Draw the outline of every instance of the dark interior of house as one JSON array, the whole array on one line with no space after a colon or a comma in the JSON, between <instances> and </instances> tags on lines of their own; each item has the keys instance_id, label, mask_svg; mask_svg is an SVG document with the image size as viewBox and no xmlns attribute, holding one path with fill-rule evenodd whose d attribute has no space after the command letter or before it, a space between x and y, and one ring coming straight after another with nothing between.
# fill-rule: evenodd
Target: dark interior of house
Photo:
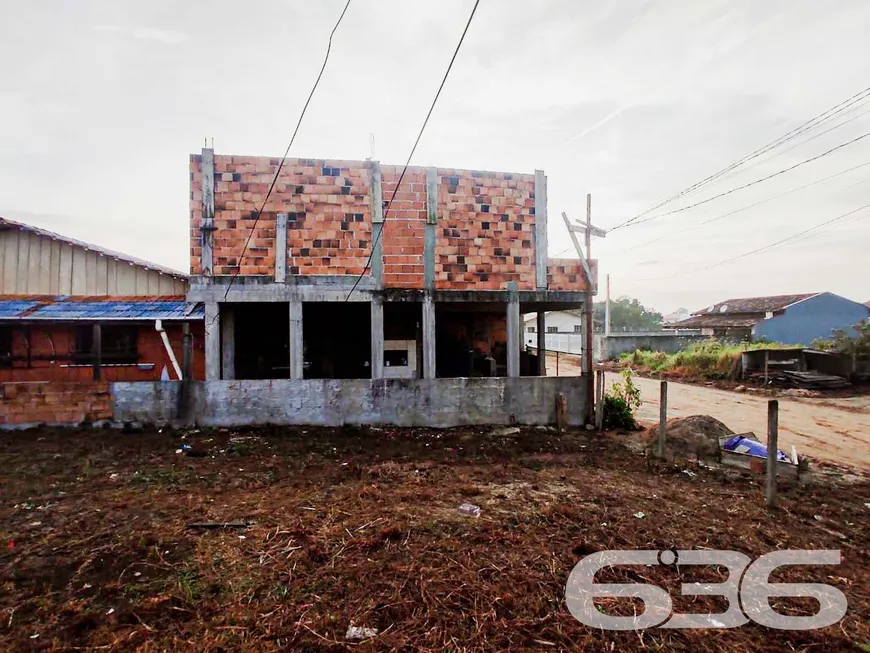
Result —
<instances>
[{"instance_id":1,"label":"dark interior of house","mask_svg":"<svg viewBox=\"0 0 870 653\"><path fill-rule=\"evenodd\" d=\"M235 379L277 379L289 377L289 304L282 302L269 303L242 303L234 305L235 321Z\"/></svg>"},{"instance_id":2,"label":"dark interior of house","mask_svg":"<svg viewBox=\"0 0 870 653\"><path fill-rule=\"evenodd\" d=\"M305 379L331 378L340 379L371 378L371 310L369 302L305 302L303 306L304 374Z\"/></svg>"}]
</instances>

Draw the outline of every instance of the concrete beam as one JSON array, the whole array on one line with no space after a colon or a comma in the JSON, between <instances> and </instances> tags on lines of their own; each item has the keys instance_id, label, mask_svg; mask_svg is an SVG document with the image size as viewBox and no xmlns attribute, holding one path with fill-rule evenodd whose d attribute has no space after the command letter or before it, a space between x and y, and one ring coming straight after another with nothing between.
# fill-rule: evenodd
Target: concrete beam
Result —
<instances>
[{"instance_id":1,"label":"concrete beam","mask_svg":"<svg viewBox=\"0 0 870 653\"><path fill-rule=\"evenodd\" d=\"M373 379L383 378L384 342L384 328L383 305L380 299L373 297L371 301L371 373Z\"/></svg>"},{"instance_id":2,"label":"concrete beam","mask_svg":"<svg viewBox=\"0 0 870 653\"><path fill-rule=\"evenodd\" d=\"M285 283L287 270L288 221L288 215L280 212L277 216L276 226L275 247L275 282L281 284Z\"/></svg>"},{"instance_id":3,"label":"concrete beam","mask_svg":"<svg viewBox=\"0 0 870 653\"><path fill-rule=\"evenodd\" d=\"M221 349L221 379L228 380L233 380L236 378L235 371L235 308L228 304L220 305L219 313Z\"/></svg>"},{"instance_id":4,"label":"concrete beam","mask_svg":"<svg viewBox=\"0 0 870 653\"><path fill-rule=\"evenodd\" d=\"M438 183L437 168L431 167L426 169L427 187L427 218L424 233L424 287L431 292L435 289L435 261L437 232L437 203Z\"/></svg>"},{"instance_id":5,"label":"concrete beam","mask_svg":"<svg viewBox=\"0 0 870 653\"><path fill-rule=\"evenodd\" d=\"M507 377L520 377L520 371L521 325L520 316L520 308L516 282L509 282L509 296L506 319L507 325Z\"/></svg>"},{"instance_id":6,"label":"concrete beam","mask_svg":"<svg viewBox=\"0 0 870 653\"><path fill-rule=\"evenodd\" d=\"M304 379L304 355L303 322L303 305L301 301L297 300L293 300L289 302L289 313L290 317L289 322L290 334L289 332L290 376L291 379Z\"/></svg>"},{"instance_id":7,"label":"concrete beam","mask_svg":"<svg viewBox=\"0 0 870 653\"><path fill-rule=\"evenodd\" d=\"M547 222L547 180L543 170L535 170L535 251L536 273L536 284L538 289L547 289L548 249Z\"/></svg>"},{"instance_id":8,"label":"concrete beam","mask_svg":"<svg viewBox=\"0 0 870 653\"><path fill-rule=\"evenodd\" d=\"M428 379L436 379L436 338L435 305L431 296L427 295L424 299L422 307L422 329L423 351L423 378Z\"/></svg>"},{"instance_id":9,"label":"concrete beam","mask_svg":"<svg viewBox=\"0 0 870 653\"><path fill-rule=\"evenodd\" d=\"M214 149L204 148L202 152L202 218L200 226L201 232L201 267L203 276L210 278L213 274L213 246L214 224Z\"/></svg>"},{"instance_id":10,"label":"concrete beam","mask_svg":"<svg viewBox=\"0 0 870 653\"><path fill-rule=\"evenodd\" d=\"M537 372L538 376L546 376L546 315L544 311L538 311L536 319L538 358L538 368Z\"/></svg>"},{"instance_id":11,"label":"concrete beam","mask_svg":"<svg viewBox=\"0 0 870 653\"><path fill-rule=\"evenodd\" d=\"M209 302L205 304L205 351L206 381L220 380L221 372L221 343L220 339L219 304L216 302Z\"/></svg>"}]
</instances>

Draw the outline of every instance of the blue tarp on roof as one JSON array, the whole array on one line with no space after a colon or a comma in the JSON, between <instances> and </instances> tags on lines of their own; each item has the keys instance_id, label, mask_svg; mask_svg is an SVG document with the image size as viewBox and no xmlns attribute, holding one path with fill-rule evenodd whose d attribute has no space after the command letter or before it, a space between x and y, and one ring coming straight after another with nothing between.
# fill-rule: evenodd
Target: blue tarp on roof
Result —
<instances>
[{"instance_id":1,"label":"blue tarp on roof","mask_svg":"<svg viewBox=\"0 0 870 653\"><path fill-rule=\"evenodd\" d=\"M117 320L195 320L204 318L204 310L201 304L191 304L181 300L168 300L152 299L140 301L97 300L78 300L65 297L58 297L53 299L33 300L0 300L0 319L69 321L70 320L110 321Z\"/></svg>"},{"instance_id":2,"label":"blue tarp on roof","mask_svg":"<svg viewBox=\"0 0 870 653\"><path fill-rule=\"evenodd\" d=\"M7 318L17 318L20 314L37 306L39 302L35 300L0 300L0 319Z\"/></svg>"}]
</instances>

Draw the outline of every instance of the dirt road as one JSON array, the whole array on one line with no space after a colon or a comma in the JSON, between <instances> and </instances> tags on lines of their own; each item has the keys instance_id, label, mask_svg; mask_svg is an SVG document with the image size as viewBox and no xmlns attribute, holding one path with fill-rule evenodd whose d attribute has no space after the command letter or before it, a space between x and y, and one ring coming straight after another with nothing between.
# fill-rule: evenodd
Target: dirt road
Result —
<instances>
[{"instance_id":1,"label":"dirt road","mask_svg":"<svg viewBox=\"0 0 870 653\"><path fill-rule=\"evenodd\" d=\"M870 469L870 397L843 399L799 399L779 397L779 448L789 453L793 444L799 453L850 466ZM692 385L669 382L668 395L668 419L701 414L707 414L723 422L736 433L751 431L762 441L766 440L768 396L754 396L750 392L739 393ZM657 423L659 412L659 380L636 379L644 400L638 418L644 422ZM579 367L560 359L560 375L579 374ZM608 387L620 377L616 374L607 373ZM555 374L555 360L548 360L548 373Z\"/></svg>"},{"instance_id":2,"label":"dirt road","mask_svg":"<svg viewBox=\"0 0 870 653\"><path fill-rule=\"evenodd\" d=\"M779 402L779 436L780 448L790 453L793 444L801 454L870 470L870 398L848 411L820 399L793 399L780 397ZM753 431L762 442L766 439L768 397L669 382L668 387L668 418L705 414L720 420L735 432ZM638 416L643 421L658 422L660 381L647 379L636 379L644 401ZM619 377L615 374L607 374L608 386Z\"/></svg>"}]
</instances>

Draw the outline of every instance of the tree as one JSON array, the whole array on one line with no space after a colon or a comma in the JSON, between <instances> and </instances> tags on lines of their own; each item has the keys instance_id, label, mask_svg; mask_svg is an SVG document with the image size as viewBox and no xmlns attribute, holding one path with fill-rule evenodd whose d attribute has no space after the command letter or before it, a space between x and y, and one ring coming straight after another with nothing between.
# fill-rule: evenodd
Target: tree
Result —
<instances>
[{"instance_id":1,"label":"tree","mask_svg":"<svg viewBox=\"0 0 870 653\"><path fill-rule=\"evenodd\" d=\"M654 310L645 307L635 298L624 296L611 301L611 328L613 332L636 331L656 331L661 329L662 315ZM596 331L603 332L605 320L605 301L593 303L593 320Z\"/></svg>"}]
</instances>

